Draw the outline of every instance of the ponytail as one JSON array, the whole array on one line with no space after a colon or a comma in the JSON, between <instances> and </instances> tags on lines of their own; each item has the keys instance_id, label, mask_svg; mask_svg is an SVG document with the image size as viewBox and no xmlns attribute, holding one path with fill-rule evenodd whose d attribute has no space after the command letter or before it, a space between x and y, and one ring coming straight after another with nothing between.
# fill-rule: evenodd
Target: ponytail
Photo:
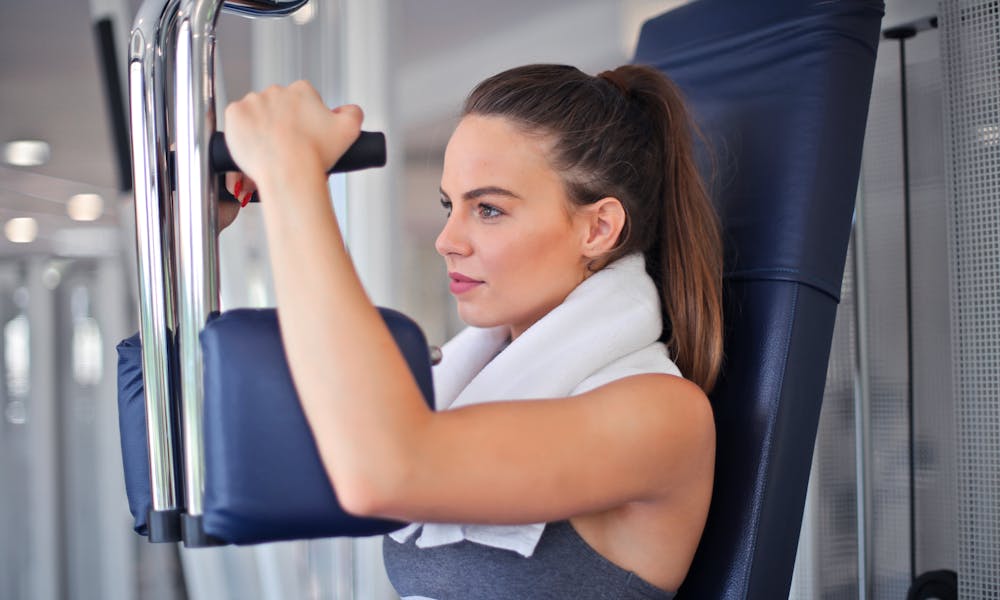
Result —
<instances>
[{"instance_id":1,"label":"ponytail","mask_svg":"<svg viewBox=\"0 0 1000 600\"><path fill-rule=\"evenodd\" d=\"M722 363L722 249L719 222L695 161L692 134L700 134L690 117L677 87L658 71L648 66L628 65L591 77L572 67L557 65L530 65L509 70L485 80L468 97L463 114L502 115L531 130L553 136L552 164L562 175L572 201L582 205L610 195L619 199L626 211L626 224L618 243L603 264L639 250L644 253L647 271L659 289L665 325L661 336L683 375L709 393L716 383Z\"/></svg>"},{"instance_id":2,"label":"ponytail","mask_svg":"<svg viewBox=\"0 0 1000 600\"><path fill-rule=\"evenodd\" d=\"M723 351L721 286L722 282L722 247L719 223L703 179L695 162L692 134L701 135L686 109L679 90L670 80L648 67L630 65L618 68L616 73L636 100L657 120L663 123L664 163L663 188L659 198L664 212L660 222L661 234L646 252L648 268L660 288L666 317L663 337L683 374L708 392L713 388L720 372Z\"/></svg>"}]
</instances>

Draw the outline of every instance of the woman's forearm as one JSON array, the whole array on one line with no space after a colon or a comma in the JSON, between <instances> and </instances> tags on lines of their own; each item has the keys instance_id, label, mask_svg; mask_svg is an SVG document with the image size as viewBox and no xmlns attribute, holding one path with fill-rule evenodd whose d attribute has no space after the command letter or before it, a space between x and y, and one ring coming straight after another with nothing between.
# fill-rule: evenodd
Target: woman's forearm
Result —
<instances>
[{"instance_id":1,"label":"woman's forearm","mask_svg":"<svg viewBox=\"0 0 1000 600\"><path fill-rule=\"evenodd\" d=\"M391 493L406 477L406 457L411 454L413 441L430 415L406 364L376 309L367 297L345 249L331 204L324 171L311 165L302 164L259 182L277 298L278 313L287 360L306 416L329 474L345 507L365 511L379 498Z\"/></svg>"}]
</instances>

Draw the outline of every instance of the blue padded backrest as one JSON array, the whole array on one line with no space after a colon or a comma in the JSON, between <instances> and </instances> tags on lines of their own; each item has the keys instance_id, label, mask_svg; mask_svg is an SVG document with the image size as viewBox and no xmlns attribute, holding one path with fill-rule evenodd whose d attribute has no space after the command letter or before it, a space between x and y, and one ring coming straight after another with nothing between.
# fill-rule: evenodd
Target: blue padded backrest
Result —
<instances>
[{"instance_id":1,"label":"blue padded backrest","mask_svg":"<svg viewBox=\"0 0 1000 600\"><path fill-rule=\"evenodd\" d=\"M881 0L698 0L646 22L633 61L658 67L679 85L717 158L712 188L723 226L726 257L725 290L725 358L721 380L712 394L718 440L715 486L708 522L691 569L678 598L776 599L788 597L854 207L864 132L883 7Z\"/></svg>"}]
</instances>

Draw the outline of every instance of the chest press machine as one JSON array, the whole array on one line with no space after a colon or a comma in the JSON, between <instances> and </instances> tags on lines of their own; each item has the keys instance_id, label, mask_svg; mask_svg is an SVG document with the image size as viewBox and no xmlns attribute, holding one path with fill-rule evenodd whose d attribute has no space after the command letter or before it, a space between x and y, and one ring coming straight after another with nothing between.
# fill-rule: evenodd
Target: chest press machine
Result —
<instances>
[{"instance_id":1,"label":"chest press machine","mask_svg":"<svg viewBox=\"0 0 1000 600\"><path fill-rule=\"evenodd\" d=\"M298 402L284 358L275 311L241 309L219 314L218 265L216 227L220 172L235 169L222 134L215 131L214 63L215 25L220 9L254 17L286 15L307 1L146 0L137 16L130 40L129 85L139 282L140 333L119 344L119 412L127 492L137 531L155 542L182 541L189 547L340 535L371 535L400 527L399 522L348 517L340 508L326 478ZM382 308L382 314L399 343L427 398L432 399L429 352L420 329L404 315ZM334 173L381 166L385 164L385 140L381 133L365 132L329 172ZM233 359L240 360L252 380L230 376Z\"/></svg>"},{"instance_id":2,"label":"chest press machine","mask_svg":"<svg viewBox=\"0 0 1000 600\"><path fill-rule=\"evenodd\" d=\"M705 533L678 598L771 600L788 596L851 223L883 4L881 0L772 0L764 4L737 0L699 0L647 21L642 30L634 61L659 67L680 86L718 158L714 199L723 225L725 245L725 364L712 398L718 435L715 489ZM300 538L372 535L396 529L400 522L350 517L341 510L323 470L288 373L274 311L239 309L218 315L217 252L214 232L219 189L215 175L224 169L224 144L215 131L213 76L214 23L220 8L252 16L287 15L306 0L145 0L132 33L129 70L140 289L141 332L119 344L119 407L126 485L136 530L154 542L181 540L193 547L224 543L245 544ZM430 406L434 406L428 349L420 329L403 314L380 309ZM334 169L345 170L377 166L384 161L384 140L371 133L373 152L355 146ZM238 378L225 365L242 364Z\"/></svg>"}]
</instances>

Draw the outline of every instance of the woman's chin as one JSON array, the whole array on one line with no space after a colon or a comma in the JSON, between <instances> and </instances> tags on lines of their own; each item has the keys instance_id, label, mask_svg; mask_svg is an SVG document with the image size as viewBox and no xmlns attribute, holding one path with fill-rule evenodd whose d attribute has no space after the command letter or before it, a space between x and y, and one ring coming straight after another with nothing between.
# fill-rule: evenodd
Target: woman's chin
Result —
<instances>
[{"instance_id":1,"label":"woman's chin","mask_svg":"<svg viewBox=\"0 0 1000 600\"><path fill-rule=\"evenodd\" d=\"M494 315L483 314L483 312L475 310L472 307L464 306L459 302L458 311L459 318L467 325L479 328L491 328L503 324L501 320Z\"/></svg>"}]
</instances>

